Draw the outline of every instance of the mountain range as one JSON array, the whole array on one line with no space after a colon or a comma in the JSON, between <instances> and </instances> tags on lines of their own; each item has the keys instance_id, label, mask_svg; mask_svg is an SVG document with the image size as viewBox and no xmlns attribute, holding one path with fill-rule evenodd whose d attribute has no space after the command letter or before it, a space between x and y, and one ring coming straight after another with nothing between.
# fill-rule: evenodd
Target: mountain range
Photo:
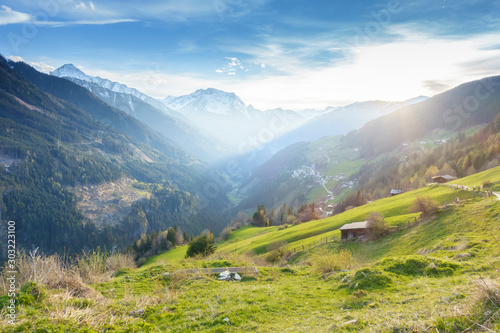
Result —
<instances>
[{"instance_id":1,"label":"mountain range","mask_svg":"<svg viewBox=\"0 0 500 333\"><path fill-rule=\"evenodd\" d=\"M168 96L162 100L155 99L125 85L98 77L90 76L71 64L66 64L52 72L51 75L67 79L89 90L105 102L137 118L168 138L182 148L205 161L213 162L222 158L254 150L264 149L263 157L255 160L259 162L268 158L275 152L291 144L301 141L312 141L328 135L343 134L360 127L368 121L407 105L420 102L428 98L423 96L403 102L385 102L379 101L355 103L342 107L328 107L322 110L310 109L296 111L277 109L262 111L246 104L235 94L211 88L198 90L190 94L177 97Z\"/></svg>"},{"instance_id":2,"label":"mountain range","mask_svg":"<svg viewBox=\"0 0 500 333\"><path fill-rule=\"evenodd\" d=\"M1 75L0 85L3 134L0 138L0 157L5 168L0 171L3 192L2 215L20 222L27 228L19 230L22 245L31 246L36 240L28 234L40 223L46 231L59 227L62 235L51 241L49 232L40 238L40 245L48 250L89 248L99 243L109 247L122 246L143 235L176 225L195 234L207 228L218 232L238 210L251 210L259 202L273 208L284 203L295 206L308 201L324 202L326 197L336 204L360 185L382 197L389 186L420 186L427 168L432 166L426 156L433 156L438 168L467 174L494 162L495 155L484 156L471 147L478 146L478 137L466 145L452 141L469 154L456 165L435 156L449 156L449 151L439 152L420 143L426 140L443 142L463 131L492 121L499 111L500 99L498 89L500 76L464 84L439 95L429 98L423 96L403 102L367 101L344 106L298 111L278 109L262 111L245 104L237 95L210 88L184 96L156 100L124 85L87 75L73 65L66 65L47 75L22 62L11 61L1 58ZM70 238L83 231L89 236L83 242L70 244ZM95 197L89 194L90 185L101 194L115 187L115 193ZM115 207L119 213L103 213L94 207ZM490 125L488 132L479 132L485 137L494 137L496 125ZM421 151L425 156L409 162L403 159ZM371 169L379 184L367 181ZM104 216L97 224L92 217L97 215Z\"/></svg>"}]
</instances>

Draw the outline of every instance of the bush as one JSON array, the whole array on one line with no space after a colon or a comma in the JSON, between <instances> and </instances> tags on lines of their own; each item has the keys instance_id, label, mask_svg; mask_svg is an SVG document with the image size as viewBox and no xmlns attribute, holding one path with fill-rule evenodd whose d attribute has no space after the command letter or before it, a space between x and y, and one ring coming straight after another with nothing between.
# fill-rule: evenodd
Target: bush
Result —
<instances>
[{"instance_id":1,"label":"bush","mask_svg":"<svg viewBox=\"0 0 500 333\"><path fill-rule=\"evenodd\" d=\"M129 269L133 269L137 268L137 266L134 260L134 256L130 253L123 254L119 253L111 255L105 260L105 266L106 270L112 273L119 271L117 270Z\"/></svg>"},{"instance_id":2,"label":"bush","mask_svg":"<svg viewBox=\"0 0 500 333\"><path fill-rule=\"evenodd\" d=\"M366 234L369 239L375 240L380 238L386 234L388 230L387 226L385 225L385 221L383 217L380 213L376 212L372 212L368 218L367 219L367 227Z\"/></svg>"},{"instance_id":3,"label":"bush","mask_svg":"<svg viewBox=\"0 0 500 333\"><path fill-rule=\"evenodd\" d=\"M220 235L219 234L219 238L223 240L227 240L230 236L232 229L231 227L225 227L222 231Z\"/></svg>"},{"instance_id":4,"label":"bush","mask_svg":"<svg viewBox=\"0 0 500 333\"><path fill-rule=\"evenodd\" d=\"M30 304L32 305L39 301L43 300L46 296L46 292L45 288L41 285L34 282L30 281L21 286L19 296L19 304Z\"/></svg>"},{"instance_id":5,"label":"bush","mask_svg":"<svg viewBox=\"0 0 500 333\"><path fill-rule=\"evenodd\" d=\"M17 253L16 268L18 275L17 281L21 286L31 281L35 283L49 285L55 283L64 276L66 268L61 258L57 255L46 256L46 255L38 253L38 249L31 251L27 254L22 250ZM2 285L7 281L4 277L1 278L2 288L5 292L6 285ZM3 274L10 269L4 266L2 275Z\"/></svg>"},{"instance_id":6,"label":"bush","mask_svg":"<svg viewBox=\"0 0 500 333\"><path fill-rule=\"evenodd\" d=\"M202 234L194 239L189 245L186 255L186 257L194 257L197 255L207 256L215 252L216 247L213 243L213 239L209 239L208 234Z\"/></svg>"},{"instance_id":7,"label":"bush","mask_svg":"<svg viewBox=\"0 0 500 333\"><path fill-rule=\"evenodd\" d=\"M84 282L89 284L101 282L101 281L106 279L105 276L106 269L105 268L105 262L107 258L107 253L101 252L100 247L96 249L88 252L83 251L83 254L77 257L76 260L75 268L78 273Z\"/></svg>"},{"instance_id":8,"label":"bush","mask_svg":"<svg viewBox=\"0 0 500 333\"><path fill-rule=\"evenodd\" d=\"M234 222L235 221L231 222L230 226L232 231L237 230L240 228L241 228L242 224L242 223L238 221Z\"/></svg>"},{"instance_id":9,"label":"bush","mask_svg":"<svg viewBox=\"0 0 500 333\"><path fill-rule=\"evenodd\" d=\"M284 241L280 241L282 242L273 242L269 244L266 248L266 250L268 253L266 256L266 261L270 262L274 262L279 260L287 256L290 252L288 249L287 243Z\"/></svg>"},{"instance_id":10,"label":"bush","mask_svg":"<svg viewBox=\"0 0 500 333\"><path fill-rule=\"evenodd\" d=\"M288 228L289 226L290 225L286 223L284 224L279 226L278 229L278 230L282 230Z\"/></svg>"},{"instance_id":11,"label":"bush","mask_svg":"<svg viewBox=\"0 0 500 333\"><path fill-rule=\"evenodd\" d=\"M429 197L424 197L418 196L415 200L413 204L410 208L410 212L414 213L415 212L421 212L425 217L430 216L438 212L438 206L436 201Z\"/></svg>"},{"instance_id":12,"label":"bush","mask_svg":"<svg viewBox=\"0 0 500 333\"><path fill-rule=\"evenodd\" d=\"M351 252L346 250L340 250L339 252L333 253L328 252L325 248L317 251L313 254L309 260L309 264L312 266L313 271L319 274L327 274L335 271L342 270L346 270L351 269L354 260Z\"/></svg>"}]
</instances>

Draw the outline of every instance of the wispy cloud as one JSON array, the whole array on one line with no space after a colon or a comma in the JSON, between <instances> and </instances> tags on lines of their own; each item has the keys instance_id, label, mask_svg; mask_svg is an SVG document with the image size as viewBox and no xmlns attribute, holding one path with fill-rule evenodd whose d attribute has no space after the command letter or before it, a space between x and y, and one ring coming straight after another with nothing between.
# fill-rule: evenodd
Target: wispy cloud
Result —
<instances>
[{"instance_id":1,"label":"wispy cloud","mask_svg":"<svg viewBox=\"0 0 500 333\"><path fill-rule=\"evenodd\" d=\"M133 19L110 19L108 20L88 20L66 21L37 21L33 23L41 26L56 27L62 27L76 25L104 25L135 22L139 20Z\"/></svg>"},{"instance_id":2,"label":"wispy cloud","mask_svg":"<svg viewBox=\"0 0 500 333\"><path fill-rule=\"evenodd\" d=\"M83 2L82 2L75 4L75 8L78 9L86 10L87 9L87 5Z\"/></svg>"},{"instance_id":3,"label":"wispy cloud","mask_svg":"<svg viewBox=\"0 0 500 333\"><path fill-rule=\"evenodd\" d=\"M37 26L56 27L61 27L75 25L102 25L124 23L133 22L137 22L137 19L127 18L97 19L67 20L38 20L30 14L13 10L13 9L2 4L0 11L0 25L27 23L32 23ZM80 9L87 10L87 5L83 2L75 4L75 8ZM93 2L89 2L89 8L91 11L95 11L95 6Z\"/></svg>"},{"instance_id":4,"label":"wispy cloud","mask_svg":"<svg viewBox=\"0 0 500 333\"><path fill-rule=\"evenodd\" d=\"M239 70L248 71L241 63L239 59L235 57L225 57L228 61L227 65L222 67L222 68L216 70L217 73L225 73L228 75L236 75L236 74Z\"/></svg>"},{"instance_id":5,"label":"wispy cloud","mask_svg":"<svg viewBox=\"0 0 500 333\"><path fill-rule=\"evenodd\" d=\"M9 7L2 5L0 11L0 25L14 24L23 23L27 22L31 20L31 15L13 10Z\"/></svg>"},{"instance_id":6,"label":"wispy cloud","mask_svg":"<svg viewBox=\"0 0 500 333\"><path fill-rule=\"evenodd\" d=\"M24 62L30 65L36 69L41 72L48 73L54 70L56 68L43 62L33 62L25 61L22 57L18 56L9 56L8 58L13 61L18 62Z\"/></svg>"}]
</instances>

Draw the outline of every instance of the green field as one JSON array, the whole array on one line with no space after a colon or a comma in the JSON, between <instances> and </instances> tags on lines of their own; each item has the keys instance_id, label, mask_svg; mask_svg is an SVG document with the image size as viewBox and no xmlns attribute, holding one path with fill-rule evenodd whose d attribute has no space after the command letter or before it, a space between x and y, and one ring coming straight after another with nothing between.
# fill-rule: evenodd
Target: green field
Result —
<instances>
[{"instance_id":1,"label":"green field","mask_svg":"<svg viewBox=\"0 0 500 333\"><path fill-rule=\"evenodd\" d=\"M409 192L393 197L385 198L322 220L314 221L286 228L278 231L278 227L269 227L250 237L241 237L241 240L237 242L227 242L219 246L218 251L224 251L240 253L252 251L258 254L264 253L268 245L273 242L284 241L288 243L290 247L294 247L298 248L304 245L319 243L326 237L332 237L339 234L337 229L347 223L363 221L372 212L379 212L386 218L389 225L397 225L411 220L416 215L408 215L408 210L417 196L430 196L442 204L446 202L451 202L457 196L462 199L467 198L471 198L474 194L470 192L454 190L444 187L426 187L415 191ZM403 216L403 221L397 219L399 216ZM234 233L238 235L239 230Z\"/></svg>"},{"instance_id":2,"label":"green field","mask_svg":"<svg viewBox=\"0 0 500 333\"><path fill-rule=\"evenodd\" d=\"M471 188L474 186L479 187L488 181L491 182L491 186L492 190L500 190L500 167L496 167L485 171L450 182L450 183L454 184L463 185L467 186Z\"/></svg>"},{"instance_id":3,"label":"green field","mask_svg":"<svg viewBox=\"0 0 500 333\"><path fill-rule=\"evenodd\" d=\"M47 297L39 301L20 305L17 325L10 331L4 324L0 331L75 332L281 332L289 331L302 332L500 332L500 295L498 291L500 275L500 202L494 198L483 198L471 191L461 191L443 186L430 186L419 190L379 200L332 217L284 228L244 226L233 232L226 241L218 243L217 252L209 258L183 260L187 246L178 247L150 259L141 268L118 275L109 281L91 285L101 296L72 296L60 289L49 290ZM402 227L375 241L331 241L333 237L339 238L338 228L345 223L364 220L370 212L381 212L390 227ZM178 270L183 268L222 267L258 266L258 274L245 274L240 282L220 282L215 274L204 273L188 274ZM443 206L436 215L413 226L407 226L409 221L414 221L418 213L409 213L408 209L417 196L429 196L441 204L452 202L455 197L461 198L460 203ZM279 241L288 243L287 255L274 263L266 262L268 245ZM319 264L336 257L342 251L350 254L348 266L337 266L328 271L318 270ZM499 168L456 181L457 184L468 184L489 179L496 182Z\"/></svg>"}]
</instances>

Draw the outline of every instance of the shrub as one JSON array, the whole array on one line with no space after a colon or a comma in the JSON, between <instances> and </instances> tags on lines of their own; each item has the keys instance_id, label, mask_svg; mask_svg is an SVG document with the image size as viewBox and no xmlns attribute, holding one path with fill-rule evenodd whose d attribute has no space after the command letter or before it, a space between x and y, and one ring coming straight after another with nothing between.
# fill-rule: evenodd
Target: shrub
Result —
<instances>
[{"instance_id":1,"label":"shrub","mask_svg":"<svg viewBox=\"0 0 500 333\"><path fill-rule=\"evenodd\" d=\"M105 266L105 262L107 258L107 253L101 252L100 247L96 249L88 252L83 251L82 255L78 256L76 259L75 268L78 273L84 282L90 284L100 282L106 279L105 274L106 271Z\"/></svg>"},{"instance_id":2,"label":"shrub","mask_svg":"<svg viewBox=\"0 0 500 333\"><path fill-rule=\"evenodd\" d=\"M326 249L322 249L317 251L313 254L309 260L313 270L314 271L319 274L327 274L339 270L344 270L351 269L354 261L353 257L351 252L346 250L341 250L335 253L329 253Z\"/></svg>"},{"instance_id":3,"label":"shrub","mask_svg":"<svg viewBox=\"0 0 500 333\"><path fill-rule=\"evenodd\" d=\"M216 247L213 243L213 239L209 239L208 234L202 234L194 239L189 245L186 255L186 257L194 257L197 255L207 256L215 252Z\"/></svg>"},{"instance_id":4,"label":"shrub","mask_svg":"<svg viewBox=\"0 0 500 333\"><path fill-rule=\"evenodd\" d=\"M386 225L385 226L385 221L383 217L380 213L376 212L372 212L368 218L367 219L367 227L366 234L369 239L375 240L380 238L387 233L388 229Z\"/></svg>"},{"instance_id":5,"label":"shrub","mask_svg":"<svg viewBox=\"0 0 500 333\"><path fill-rule=\"evenodd\" d=\"M144 265L146 263L147 259L144 257L140 257L137 261L137 265L140 266Z\"/></svg>"},{"instance_id":6,"label":"shrub","mask_svg":"<svg viewBox=\"0 0 500 333\"><path fill-rule=\"evenodd\" d=\"M491 180L487 180L485 181L484 181L482 185L483 187L487 187L491 185Z\"/></svg>"},{"instance_id":7,"label":"shrub","mask_svg":"<svg viewBox=\"0 0 500 333\"><path fill-rule=\"evenodd\" d=\"M223 240L227 240L230 236L232 229L231 227L225 227L222 231L219 237L219 238Z\"/></svg>"},{"instance_id":8,"label":"shrub","mask_svg":"<svg viewBox=\"0 0 500 333\"><path fill-rule=\"evenodd\" d=\"M120 254L122 253L116 253L118 254L113 254L106 258L105 262L105 266L106 270L112 273L119 271L117 270L128 269L133 269L137 268L137 266L134 260L134 256L130 253Z\"/></svg>"},{"instance_id":9,"label":"shrub","mask_svg":"<svg viewBox=\"0 0 500 333\"><path fill-rule=\"evenodd\" d=\"M16 268L18 275L17 282L21 285L25 284L31 281L38 284L44 284L49 285L56 282L64 276L66 268L60 256L56 255L47 256L38 252L38 248L33 251L31 251L27 254L22 250L17 253ZM4 268L4 272L9 270ZM4 278L3 281L7 281Z\"/></svg>"},{"instance_id":10,"label":"shrub","mask_svg":"<svg viewBox=\"0 0 500 333\"><path fill-rule=\"evenodd\" d=\"M425 217L430 216L434 214L438 211L438 206L436 201L429 197L424 197L420 196L415 199L415 200L413 204L410 208L410 212L421 212Z\"/></svg>"},{"instance_id":11,"label":"shrub","mask_svg":"<svg viewBox=\"0 0 500 333\"><path fill-rule=\"evenodd\" d=\"M21 286L19 295L18 299L20 304L34 304L39 301L43 300L46 296L46 292L45 288L41 285L31 281L26 283Z\"/></svg>"},{"instance_id":12,"label":"shrub","mask_svg":"<svg viewBox=\"0 0 500 333\"><path fill-rule=\"evenodd\" d=\"M273 242L269 244L266 248L266 250L268 253L266 256L266 261L270 262L274 262L279 260L287 256L290 252L288 249L287 243L284 241L280 241L282 242Z\"/></svg>"}]
</instances>

